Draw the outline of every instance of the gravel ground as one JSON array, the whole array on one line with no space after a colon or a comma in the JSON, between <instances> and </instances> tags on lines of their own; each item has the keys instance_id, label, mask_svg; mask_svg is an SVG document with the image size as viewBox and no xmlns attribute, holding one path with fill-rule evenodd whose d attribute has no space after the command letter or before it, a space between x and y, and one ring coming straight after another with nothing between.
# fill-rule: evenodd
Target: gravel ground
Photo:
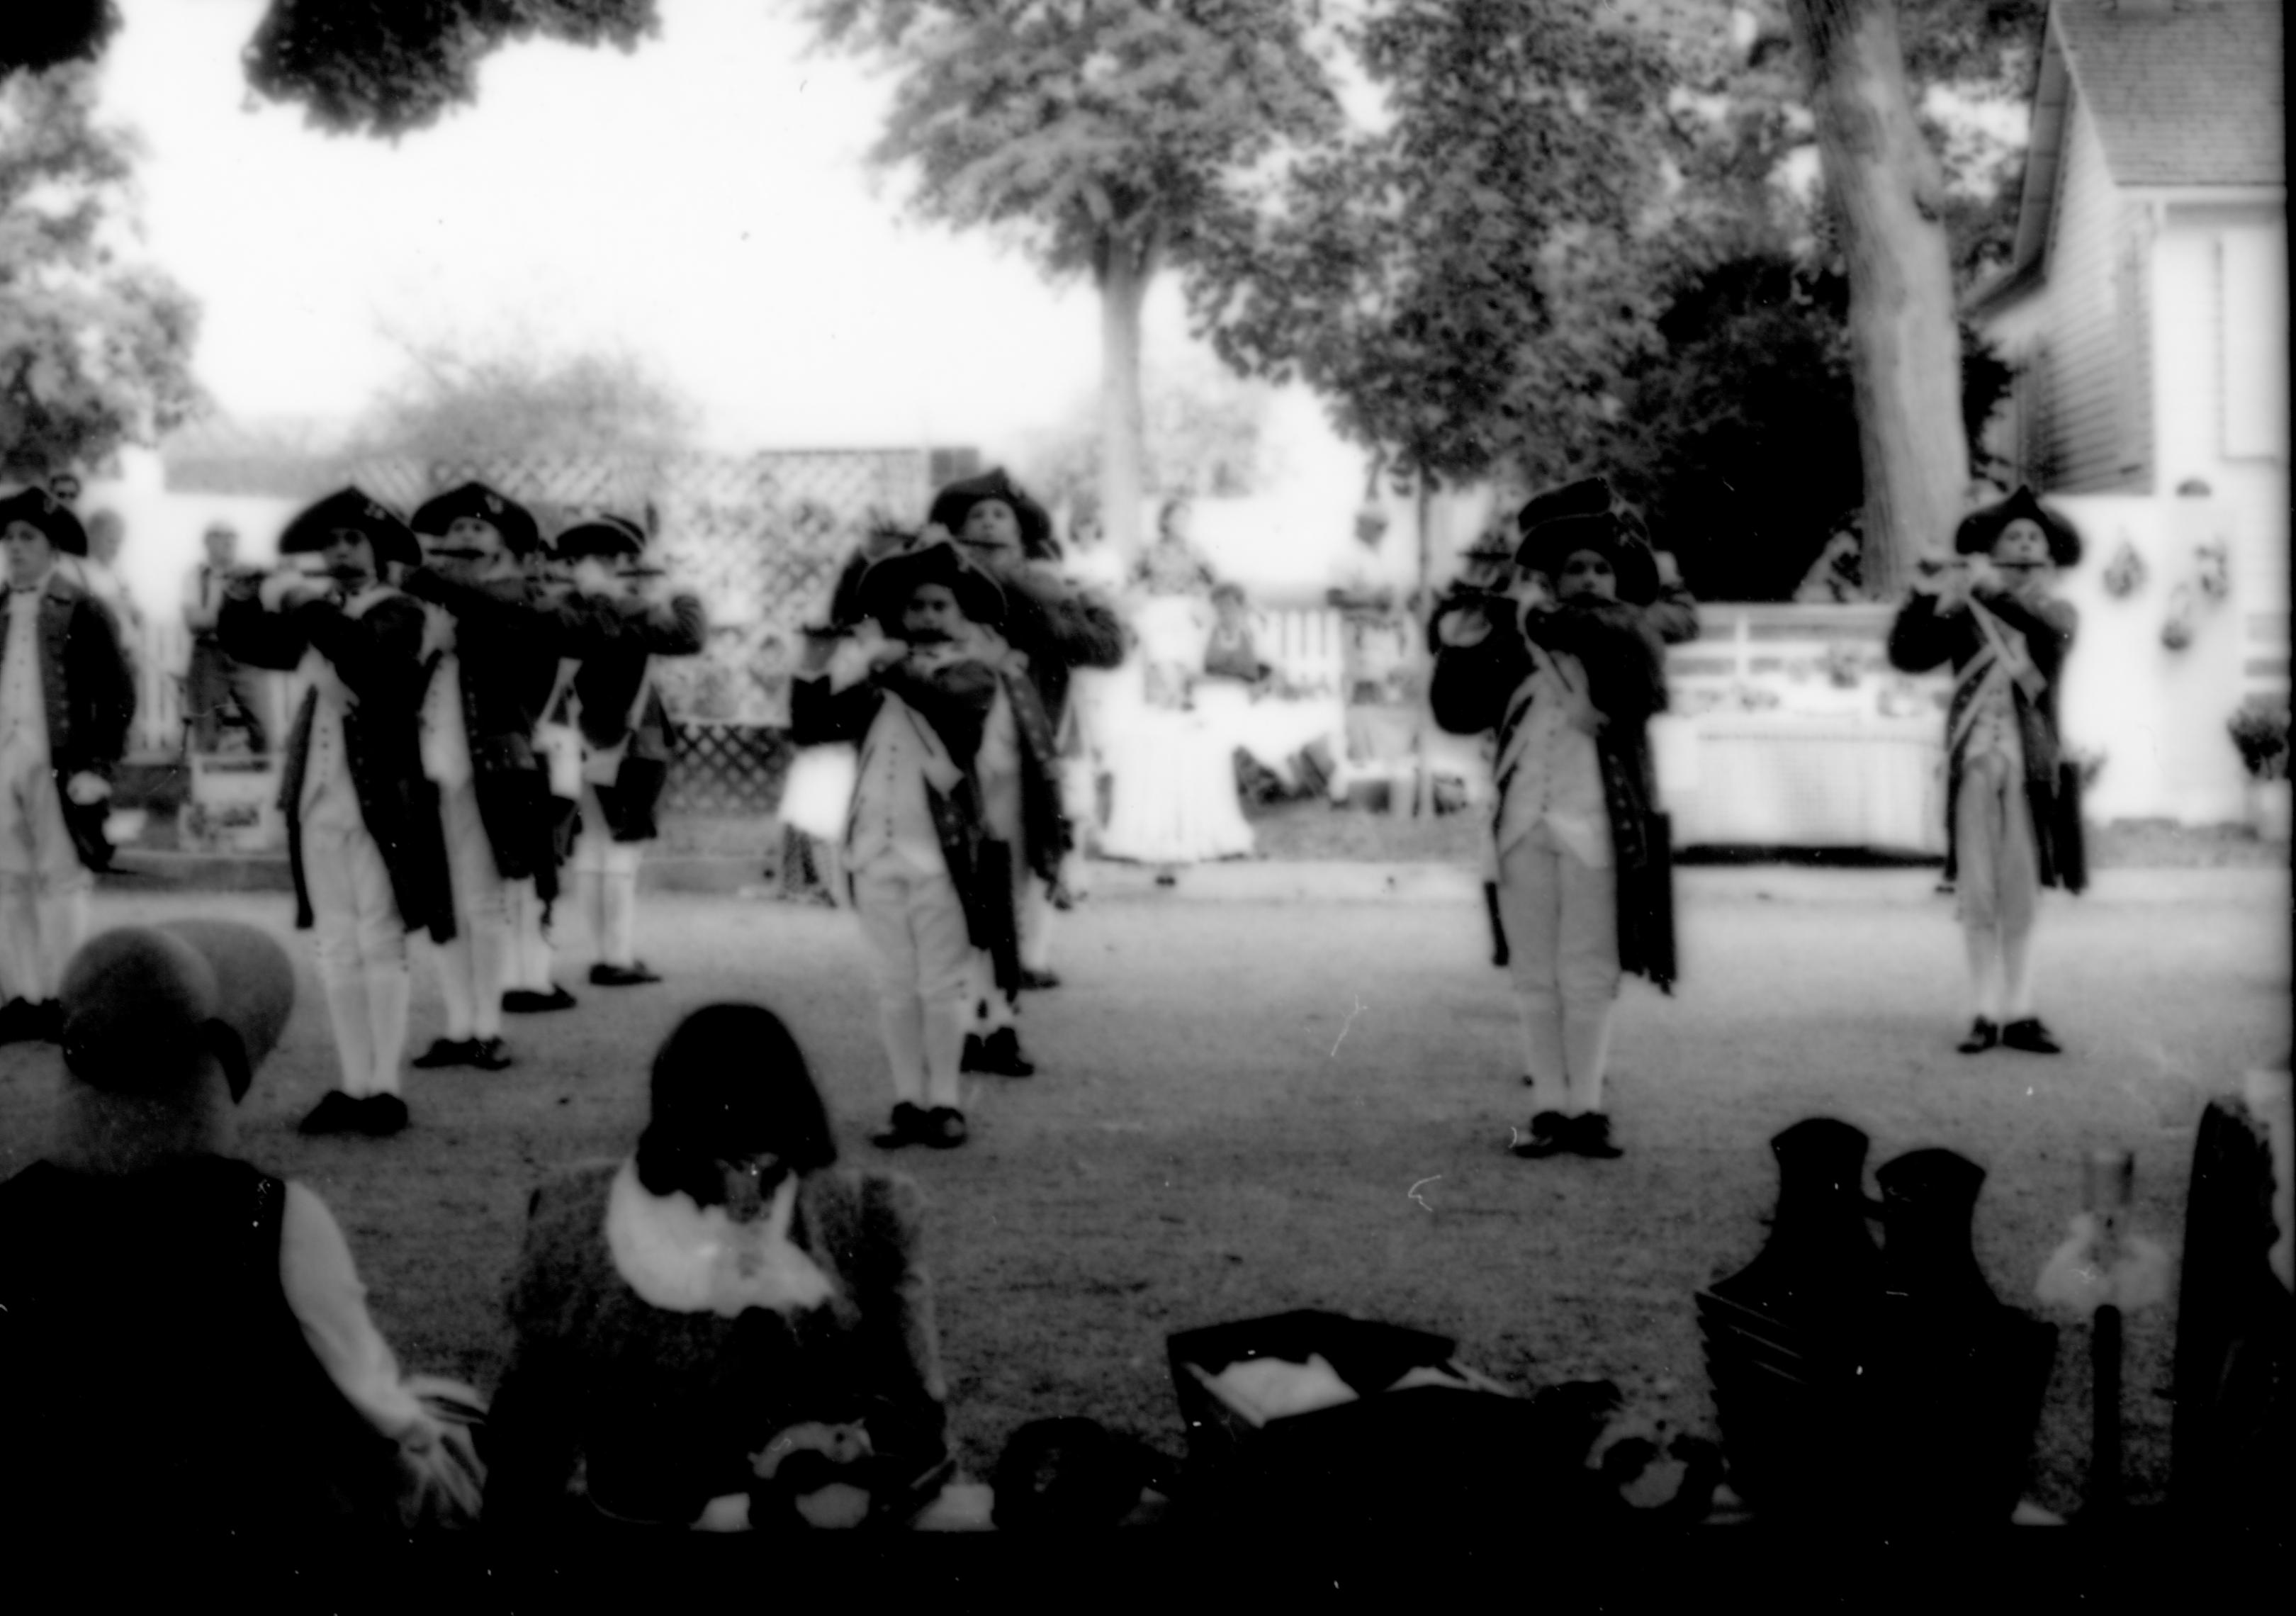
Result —
<instances>
[{"instance_id":1,"label":"gravel ground","mask_svg":"<svg viewBox=\"0 0 2296 1616\"><path fill-rule=\"evenodd\" d=\"M1261 865L1190 873L1176 892L1112 879L1064 923L1057 950L1069 985L1029 1000L1026 1035L1043 1070L1033 1081L980 1080L967 1100L977 1137L965 1151L898 1159L926 1187L955 1440L977 1474L1026 1418L1087 1413L1177 1453L1182 1436L1163 1352L1168 1332L1302 1305L1354 1310L1455 1335L1464 1358L1516 1385L1608 1374L1647 1420L1711 1431L1690 1293L1751 1258L1775 1191L1767 1139L1801 1116L1833 1113L1874 1136L1871 1166L1925 1144L1955 1147L1988 1167L1976 1244L1998 1293L2021 1302L2079 1201L2082 1154L2107 1143L2137 1152L2140 1225L2177 1246L2194 1125L2205 1095L2288 1049L2287 879L2271 869L2107 872L2087 899L2052 902L2043 939L2042 1009L2071 1046L2064 1058L1961 1057L1958 938L1930 870L1689 869L1678 877L1685 980L1672 999L1630 983L1621 1005L1611 1103L1628 1155L1616 1163L1514 1161L1503 1146L1525 1113L1505 978L1490 968L1471 877L1343 882ZM575 1013L511 1021L519 1065L503 1075L412 1073L415 1129L394 1143L300 1140L291 1124L327 1082L332 1059L313 988L243 1113L243 1153L324 1194L348 1230L380 1321L407 1365L491 1382L502 1358L498 1302L531 1183L569 1161L627 1152L643 1120L645 1064L682 1010L722 997L757 997L782 1010L814 1061L854 1158L883 1160L859 1138L887 1104L860 943L850 916L822 907L726 898L652 897L642 917L643 953L670 978L656 988L586 989ZM2130 1321L2127 1405L2131 1501L2157 1500L2165 1483L2171 1308ZM2087 1461L2087 1336L2067 1329L2036 1456L2032 1496L2059 1512L2075 1506ZM0 1172L36 1154L55 1071L53 1048L0 1048ZM103 894L99 924L197 911L288 926L277 894ZM414 1046L438 1030L438 1000L419 989Z\"/></svg>"}]
</instances>

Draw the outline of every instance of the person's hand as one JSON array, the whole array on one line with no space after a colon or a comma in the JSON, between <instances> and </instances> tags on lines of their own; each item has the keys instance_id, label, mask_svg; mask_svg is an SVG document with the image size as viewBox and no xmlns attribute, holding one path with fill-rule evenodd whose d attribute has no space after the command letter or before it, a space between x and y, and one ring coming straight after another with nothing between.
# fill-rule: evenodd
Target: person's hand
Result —
<instances>
[{"instance_id":1,"label":"person's hand","mask_svg":"<svg viewBox=\"0 0 2296 1616\"><path fill-rule=\"evenodd\" d=\"M1660 550L1653 552L1659 579L1662 588L1681 586L1682 579L1677 559L1671 552Z\"/></svg>"},{"instance_id":2,"label":"person's hand","mask_svg":"<svg viewBox=\"0 0 2296 1616\"><path fill-rule=\"evenodd\" d=\"M1470 603L1446 608L1437 620L1437 636L1439 645L1464 649L1482 643L1493 630L1488 608L1480 603Z\"/></svg>"},{"instance_id":3,"label":"person's hand","mask_svg":"<svg viewBox=\"0 0 2296 1616\"><path fill-rule=\"evenodd\" d=\"M909 657L914 649L908 641L883 636L863 646L863 652L868 669L872 671L892 666Z\"/></svg>"},{"instance_id":4,"label":"person's hand","mask_svg":"<svg viewBox=\"0 0 2296 1616\"><path fill-rule=\"evenodd\" d=\"M86 807L108 799L111 793L111 785L99 775L83 770L73 775L67 783L67 794L76 806Z\"/></svg>"},{"instance_id":5,"label":"person's hand","mask_svg":"<svg viewBox=\"0 0 2296 1616\"><path fill-rule=\"evenodd\" d=\"M258 588L258 600L266 609L276 611L290 611L308 601L322 598L325 592L324 585L318 580L298 570L283 570L265 579Z\"/></svg>"},{"instance_id":6,"label":"person's hand","mask_svg":"<svg viewBox=\"0 0 2296 1616\"><path fill-rule=\"evenodd\" d=\"M953 535L944 525L929 521L920 531L917 541L918 547L939 542L955 543Z\"/></svg>"}]
</instances>

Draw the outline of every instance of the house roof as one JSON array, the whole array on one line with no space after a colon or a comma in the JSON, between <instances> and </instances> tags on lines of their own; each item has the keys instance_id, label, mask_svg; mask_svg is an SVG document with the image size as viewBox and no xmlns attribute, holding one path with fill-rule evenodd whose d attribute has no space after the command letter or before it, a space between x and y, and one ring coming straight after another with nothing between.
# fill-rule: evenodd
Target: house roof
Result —
<instances>
[{"instance_id":1,"label":"house roof","mask_svg":"<svg viewBox=\"0 0 2296 1616\"><path fill-rule=\"evenodd\" d=\"M2068 111L2085 104L2098 133L2111 179L2118 187L2282 187L2285 182L2281 0L2054 0L2045 35L2014 248L2010 267L1968 298L1972 311L1999 307L2038 283L2070 132Z\"/></svg>"},{"instance_id":2,"label":"house roof","mask_svg":"<svg viewBox=\"0 0 2296 1616\"><path fill-rule=\"evenodd\" d=\"M2114 182L2124 186L2245 186L2284 184L2281 0L2056 0L2050 24L2062 44L2078 94L2091 110Z\"/></svg>"}]
</instances>

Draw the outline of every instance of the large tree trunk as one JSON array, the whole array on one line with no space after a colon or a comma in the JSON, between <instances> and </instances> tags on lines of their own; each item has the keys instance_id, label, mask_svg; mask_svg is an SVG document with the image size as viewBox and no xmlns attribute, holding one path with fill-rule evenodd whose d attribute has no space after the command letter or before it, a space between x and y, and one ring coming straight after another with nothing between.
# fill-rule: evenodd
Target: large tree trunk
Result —
<instances>
[{"instance_id":1,"label":"large tree trunk","mask_svg":"<svg viewBox=\"0 0 2296 1616\"><path fill-rule=\"evenodd\" d=\"M1095 275L1101 299L1103 365L1101 415L1102 444L1100 487L1103 534L1119 556L1129 559L1140 552L1139 517L1142 499L1143 417L1140 371L1142 311L1153 263L1153 241L1111 233L1103 238Z\"/></svg>"},{"instance_id":2,"label":"large tree trunk","mask_svg":"<svg viewBox=\"0 0 2296 1616\"><path fill-rule=\"evenodd\" d=\"M1864 576L1869 587L1886 599L1901 587L1912 556L1948 545L1961 512L1970 472L1959 406L1959 357L1947 236L1939 217L1942 176L1914 118L1893 0L1787 0L1796 41L1805 59L1825 176L1840 221L1849 283L1849 328L1865 483Z\"/></svg>"}]
</instances>

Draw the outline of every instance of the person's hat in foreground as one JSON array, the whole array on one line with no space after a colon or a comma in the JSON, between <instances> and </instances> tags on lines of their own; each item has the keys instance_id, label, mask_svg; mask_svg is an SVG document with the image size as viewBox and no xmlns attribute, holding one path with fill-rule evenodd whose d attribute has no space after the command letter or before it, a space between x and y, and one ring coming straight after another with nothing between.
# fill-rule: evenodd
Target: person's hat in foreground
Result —
<instances>
[{"instance_id":1,"label":"person's hat in foreground","mask_svg":"<svg viewBox=\"0 0 2296 1616\"><path fill-rule=\"evenodd\" d=\"M973 505L994 499L1008 505L1015 515L1023 550L1033 555L1042 554L1052 542L1052 523L1046 509L1019 488L1001 467L946 486L935 496L928 513L928 524L939 524L953 534L960 533Z\"/></svg>"},{"instance_id":2,"label":"person's hat in foreground","mask_svg":"<svg viewBox=\"0 0 2296 1616\"><path fill-rule=\"evenodd\" d=\"M346 486L307 507L291 521L279 537L278 552L282 556L323 552L336 530L348 529L362 533L372 543L378 565L392 563L420 565L422 550L412 530L396 511L355 486Z\"/></svg>"},{"instance_id":3,"label":"person's hat in foreground","mask_svg":"<svg viewBox=\"0 0 2296 1616\"><path fill-rule=\"evenodd\" d=\"M2051 562L2062 569L2078 565L2082 553L2081 538L2069 521L2043 504L2029 487L2021 487L2006 498L1972 512L1961 522L1956 531L1955 550L1964 555L1988 554L2004 529L2018 521L2030 521L2039 529L2046 543Z\"/></svg>"},{"instance_id":4,"label":"person's hat in foreground","mask_svg":"<svg viewBox=\"0 0 2296 1616\"><path fill-rule=\"evenodd\" d=\"M32 485L0 499L0 532L12 522L22 521L43 531L58 553L84 557L89 553L86 531L77 515L46 489Z\"/></svg>"},{"instance_id":5,"label":"person's hat in foreground","mask_svg":"<svg viewBox=\"0 0 2296 1616\"><path fill-rule=\"evenodd\" d=\"M1617 578L1619 600L1633 604L1645 605L1656 599L1660 587L1658 568L1646 531L1633 507L1619 498L1604 478L1585 478L1535 496L1517 513L1516 565L1553 578L1559 577L1570 555L1585 549L1608 559Z\"/></svg>"},{"instance_id":6,"label":"person's hat in foreground","mask_svg":"<svg viewBox=\"0 0 2296 1616\"><path fill-rule=\"evenodd\" d=\"M469 518L488 523L498 533L511 554L522 558L541 546L539 529L534 515L522 505L481 482L472 480L434 496L416 508L411 524L415 533L444 536L457 519Z\"/></svg>"},{"instance_id":7,"label":"person's hat in foreground","mask_svg":"<svg viewBox=\"0 0 2296 1616\"><path fill-rule=\"evenodd\" d=\"M878 619L888 634L898 636L900 613L914 591L919 585L938 584L948 587L969 621L990 627L1003 622L1004 603L1002 589L949 541L938 541L894 553L872 563L863 577L859 594L863 613Z\"/></svg>"},{"instance_id":8,"label":"person's hat in foreground","mask_svg":"<svg viewBox=\"0 0 2296 1616\"><path fill-rule=\"evenodd\" d=\"M157 1098L192 1086L210 1057L221 1070L234 1103L245 1097L256 1070L275 1047L292 1010L295 995L294 970L283 948L269 934L251 925L214 919L183 919L153 925L116 928L93 938L71 958L62 986L63 1062L76 1080L106 1093Z\"/></svg>"}]
</instances>

